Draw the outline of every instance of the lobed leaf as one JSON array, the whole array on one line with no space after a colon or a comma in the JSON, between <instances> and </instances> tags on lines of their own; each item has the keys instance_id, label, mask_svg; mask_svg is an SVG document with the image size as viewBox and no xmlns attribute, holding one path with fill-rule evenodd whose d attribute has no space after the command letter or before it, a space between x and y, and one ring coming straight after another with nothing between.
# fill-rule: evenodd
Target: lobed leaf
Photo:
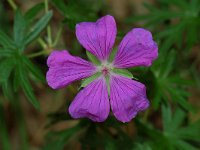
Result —
<instances>
[{"instance_id":1,"label":"lobed leaf","mask_svg":"<svg viewBox=\"0 0 200 150\"><path fill-rule=\"evenodd\" d=\"M46 27L52 16L52 12L50 11L48 12L34 25L32 29L26 36L25 41L25 45L31 44L29 43L31 42L36 38L38 37L42 30Z\"/></svg>"},{"instance_id":2,"label":"lobed leaf","mask_svg":"<svg viewBox=\"0 0 200 150\"><path fill-rule=\"evenodd\" d=\"M28 70L38 79L43 82L47 81L46 80L43 73L41 71L38 66L34 65L27 57L21 57L23 58L23 62Z\"/></svg>"},{"instance_id":3,"label":"lobed leaf","mask_svg":"<svg viewBox=\"0 0 200 150\"><path fill-rule=\"evenodd\" d=\"M18 64L17 67L19 75L20 83L20 84L22 87L22 88L30 103L37 109L39 108L39 103L36 98L33 92L32 86L31 85L28 79L27 75L27 71L25 67L23 67L23 65Z\"/></svg>"},{"instance_id":4,"label":"lobed leaf","mask_svg":"<svg viewBox=\"0 0 200 150\"><path fill-rule=\"evenodd\" d=\"M164 131L169 131L170 129L171 122L172 118L172 114L171 110L169 106L162 105L162 115L163 123Z\"/></svg>"},{"instance_id":5,"label":"lobed leaf","mask_svg":"<svg viewBox=\"0 0 200 150\"><path fill-rule=\"evenodd\" d=\"M48 135L48 143L41 149L44 150L60 150L64 149L64 146L68 143L70 138L74 136L81 128L81 127L79 124L71 128L58 132L50 132ZM52 142L49 142L50 141Z\"/></svg>"},{"instance_id":6,"label":"lobed leaf","mask_svg":"<svg viewBox=\"0 0 200 150\"><path fill-rule=\"evenodd\" d=\"M27 11L24 17L25 17L25 19L28 23L33 21L34 17L42 10L44 9L44 3L39 3L37 4L32 7L32 8Z\"/></svg>"},{"instance_id":7,"label":"lobed leaf","mask_svg":"<svg viewBox=\"0 0 200 150\"><path fill-rule=\"evenodd\" d=\"M25 19L21 12L19 12L21 11L17 9L15 13L14 24L14 40L15 44L19 47L17 48L22 48L24 47L23 43L25 39L25 34L26 24Z\"/></svg>"},{"instance_id":8,"label":"lobed leaf","mask_svg":"<svg viewBox=\"0 0 200 150\"><path fill-rule=\"evenodd\" d=\"M1 69L0 74L0 83L3 82L8 82L8 79L11 73L11 72L13 69L15 65L14 59L11 57L4 59L0 62L0 71Z\"/></svg>"}]
</instances>

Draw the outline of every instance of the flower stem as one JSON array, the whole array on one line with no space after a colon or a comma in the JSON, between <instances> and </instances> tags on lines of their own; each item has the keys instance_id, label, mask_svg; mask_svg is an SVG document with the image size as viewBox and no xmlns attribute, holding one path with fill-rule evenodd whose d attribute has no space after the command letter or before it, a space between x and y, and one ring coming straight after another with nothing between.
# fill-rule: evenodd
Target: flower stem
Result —
<instances>
[{"instance_id":1,"label":"flower stem","mask_svg":"<svg viewBox=\"0 0 200 150\"><path fill-rule=\"evenodd\" d=\"M38 42L39 42L43 49L46 49L47 45L46 44L42 38L38 38Z\"/></svg>"},{"instance_id":2,"label":"flower stem","mask_svg":"<svg viewBox=\"0 0 200 150\"><path fill-rule=\"evenodd\" d=\"M13 0L7 0L9 4L12 8L14 10L18 9L17 8L17 6Z\"/></svg>"},{"instance_id":3,"label":"flower stem","mask_svg":"<svg viewBox=\"0 0 200 150\"><path fill-rule=\"evenodd\" d=\"M43 50L42 51L28 55L29 58L33 58L36 57L46 54L46 52L47 51Z\"/></svg>"},{"instance_id":4,"label":"flower stem","mask_svg":"<svg viewBox=\"0 0 200 150\"><path fill-rule=\"evenodd\" d=\"M47 30L48 42L50 48L52 46L52 42L51 31L50 25L47 26ZM48 0L44 0L45 10L46 14L48 11Z\"/></svg>"},{"instance_id":5,"label":"flower stem","mask_svg":"<svg viewBox=\"0 0 200 150\"><path fill-rule=\"evenodd\" d=\"M54 41L53 44L53 46L56 46L58 42L62 32L63 27L62 29L62 24L59 28Z\"/></svg>"}]
</instances>

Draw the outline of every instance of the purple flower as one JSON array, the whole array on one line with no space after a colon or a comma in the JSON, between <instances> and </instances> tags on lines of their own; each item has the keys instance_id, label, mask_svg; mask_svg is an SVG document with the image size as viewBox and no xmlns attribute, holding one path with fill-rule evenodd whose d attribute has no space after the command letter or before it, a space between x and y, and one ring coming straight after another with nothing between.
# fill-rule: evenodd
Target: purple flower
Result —
<instances>
[{"instance_id":1,"label":"purple flower","mask_svg":"<svg viewBox=\"0 0 200 150\"><path fill-rule=\"evenodd\" d=\"M70 105L69 110L70 115L74 118L82 118L86 117L96 122L101 122L105 121L109 114L111 108L114 115L119 121L128 122L137 115L137 113L148 108L149 102L146 96L146 90L145 85L122 75L118 74L113 70L117 68L120 69L139 66L150 66L157 57L158 55L158 49L157 45L153 40L150 32L141 28L134 28L126 35L120 44L116 53L113 61L109 63L108 59L113 48L117 32L116 24L114 18L111 16L107 15L94 22L83 22L76 25L76 35L78 40L85 49L94 55L100 60L101 64L97 66L87 61L69 54L67 50L59 51L53 51L49 57L47 63L49 67L47 74L47 81L50 87L57 89L68 85L74 81L89 77L97 73L102 74L81 90Z\"/></svg>"}]
</instances>

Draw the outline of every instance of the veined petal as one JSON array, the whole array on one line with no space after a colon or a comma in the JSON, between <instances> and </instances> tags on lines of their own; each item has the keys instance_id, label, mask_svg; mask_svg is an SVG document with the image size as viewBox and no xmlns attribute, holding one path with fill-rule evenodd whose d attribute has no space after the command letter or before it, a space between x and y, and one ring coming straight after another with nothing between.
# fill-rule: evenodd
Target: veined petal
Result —
<instances>
[{"instance_id":1,"label":"veined petal","mask_svg":"<svg viewBox=\"0 0 200 150\"><path fill-rule=\"evenodd\" d=\"M136 28L127 33L127 34L121 42L119 46L119 48L116 54L114 61L114 66L118 68L125 68L139 66L150 66L155 59L157 58L158 54L158 48L157 44L153 41L152 36L152 34L147 30L140 28Z\"/></svg>"},{"instance_id":2,"label":"veined petal","mask_svg":"<svg viewBox=\"0 0 200 150\"><path fill-rule=\"evenodd\" d=\"M88 118L96 122L103 122L107 118L109 114L110 108L109 102L108 95L105 78L101 76L101 77L95 80L88 85L82 90L80 91L71 104L69 108L69 112L73 118Z\"/></svg>"},{"instance_id":3,"label":"veined petal","mask_svg":"<svg viewBox=\"0 0 200 150\"><path fill-rule=\"evenodd\" d=\"M149 102L146 96L146 89L144 85L138 82L122 76L114 74L115 75L111 75L110 84L110 98L111 108L115 117L120 121L124 122L128 122L137 115L137 113L144 110L148 108L149 104Z\"/></svg>"},{"instance_id":4,"label":"veined petal","mask_svg":"<svg viewBox=\"0 0 200 150\"><path fill-rule=\"evenodd\" d=\"M99 19L95 22L83 22L76 25L76 34L77 38L84 48L90 52L94 55L101 60L105 60L108 59L109 55L114 44L117 32L116 23L113 17L109 15L108 15Z\"/></svg>"},{"instance_id":5,"label":"veined petal","mask_svg":"<svg viewBox=\"0 0 200 150\"><path fill-rule=\"evenodd\" d=\"M92 75L96 72L96 67L91 63L78 57L73 56L68 53L68 51L64 50L62 51L53 51L48 58L47 63L49 69L46 76L48 84L48 85L54 89L61 88L68 85L74 81L77 80L88 77Z\"/></svg>"}]
</instances>

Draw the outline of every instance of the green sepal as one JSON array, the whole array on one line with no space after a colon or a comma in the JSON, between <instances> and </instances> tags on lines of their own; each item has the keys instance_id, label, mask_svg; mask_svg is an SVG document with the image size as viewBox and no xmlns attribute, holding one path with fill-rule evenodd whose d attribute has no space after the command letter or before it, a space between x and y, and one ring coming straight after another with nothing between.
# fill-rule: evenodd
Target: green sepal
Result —
<instances>
[{"instance_id":1,"label":"green sepal","mask_svg":"<svg viewBox=\"0 0 200 150\"><path fill-rule=\"evenodd\" d=\"M119 49L117 48L113 48L113 50L112 50L108 60L109 62L113 62L114 59L117 51Z\"/></svg>"},{"instance_id":2,"label":"green sepal","mask_svg":"<svg viewBox=\"0 0 200 150\"><path fill-rule=\"evenodd\" d=\"M100 61L92 54L90 52L86 51L86 54L88 58L92 63L96 65L100 65Z\"/></svg>"},{"instance_id":3,"label":"green sepal","mask_svg":"<svg viewBox=\"0 0 200 150\"><path fill-rule=\"evenodd\" d=\"M97 73L87 78L82 80L80 88L83 87L85 87L93 81L98 78L101 74L100 72Z\"/></svg>"},{"instance_id":4,"label":"green sepal","mask_svg":"<svg viewBox=\"0 0 200 150\"><path fill-rule=\"evenodd\" d=\"M115 73L125 77L133 79L138 80L137 78L133 77L132 73L129 71L125 69L122 69L114 68L113 71Z\"/></svg>"}]
</instances>

